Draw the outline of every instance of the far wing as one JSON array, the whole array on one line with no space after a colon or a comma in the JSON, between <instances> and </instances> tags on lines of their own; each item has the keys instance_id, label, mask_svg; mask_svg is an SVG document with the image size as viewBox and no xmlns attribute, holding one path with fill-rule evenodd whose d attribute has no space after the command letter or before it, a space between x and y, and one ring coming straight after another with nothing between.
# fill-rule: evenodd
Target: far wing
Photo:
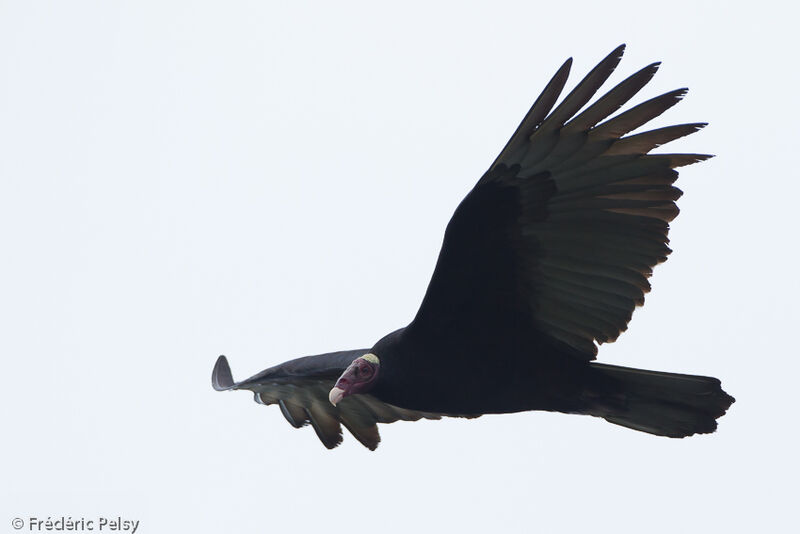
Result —
<instances>
[{"instance_id":1,"label":"far wing","mask_svg":"<svg viewBox=\"0 0 800 534\"><path fill-rule=\"evenodd\" d=\"M567 80L571 59L564 64L544 90L489 170L461 203L449 223L434 274L422 304L407 332L423 331L438 336L496 336L508 334L513 325L522 323L549 337L581 358L594 359L597 343L612 342L626 329L636 305L643 305L653 267L667 259L669 222L679 213L675 202L682 193L673 184L679 174L673 169L711 157L697 154L648 154L653 148L701 129L704 123L684 124L626 136L679 101L687 91L681 89L656 97L606 120L639 91L656 73L657 63L638 71L581 112L619 63L624 49L623 45L609 55L551 112Z\"/></svg>"},{"instance_id":2,"label":"far wing","mask_svg":"<svg viewBox=\"0 0 800 534\"><path fill-rule=\"evenodd\" d=\"M260 404L277 404L287 421L297 429L310 423L323 444L330 450L342 442L341 424L361 443L371 450L375 450L381 440L376 423L391 423L399 420L414 421L421 419L440 419L443 414L436 414L403 409L380 401L368 394L353 395L344 399L335 407L328 401L328 394L338 377L355 358L367 353L370 349L360 349L306 357L292 360L266 370L240 382L234 382L226 357L219 356L212 374L212 386L218 391L243 389L253 391L255 401Z\"/></svg>"}]
</instances>

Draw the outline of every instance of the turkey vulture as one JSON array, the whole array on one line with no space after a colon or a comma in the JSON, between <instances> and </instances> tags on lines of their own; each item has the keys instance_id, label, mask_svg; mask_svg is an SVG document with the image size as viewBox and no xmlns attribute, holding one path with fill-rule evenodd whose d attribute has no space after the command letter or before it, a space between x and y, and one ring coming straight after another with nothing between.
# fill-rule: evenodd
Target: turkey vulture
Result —
<instances>
[{"instance_id":1,"label":"turkey vulture","mask_svg":"<svg viewBox=\"0 0 800 534\"><path fill-rule=\"evenodd\" d=\"M380 441L376 423L542 410L599 416L614 424L657 435L678 438L712 431L734 399L722 390L719 379L594 363L598 344L614 341L627 327L635 307L643 304L653 267L667 259L669 222L678 214L677 168L710 158L700 154L648 154L656 147L701 129L706 123L681 124L628 135L678 102L688 90L676 89L607 119L644 87L657 71L659 62L641 69L582 110L618 65L625 48L622 44L602 61L552 110L567 80L571 58L556 72L495 161L459 205L447 227L437 264L418 312L410 324L380 339L373 347L300 358L272 367L246 380L234 382L225 356L218 357L211 381L215 390L248 389L261 404L277 404L289 423L298 428L310 423L325 447L334 448L342 441L342 424L364 445L374 451Z\"/></svg>"}]
</instances>

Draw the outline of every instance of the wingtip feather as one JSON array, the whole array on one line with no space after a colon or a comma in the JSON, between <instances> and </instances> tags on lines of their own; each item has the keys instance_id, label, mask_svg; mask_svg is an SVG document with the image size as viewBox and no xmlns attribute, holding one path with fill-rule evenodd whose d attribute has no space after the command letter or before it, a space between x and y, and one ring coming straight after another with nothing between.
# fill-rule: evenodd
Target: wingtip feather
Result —
<instances>
[{"instance_id":1,"label":"wingtip feather","mask_svg":"<svg viewBox=\"0 0 800 534\"><path fill-rule=\"evenodd\" d=\"M235 384L234 379L233 381L231 370L226 357L224 355L220 355L216 362L212 372L212 387L217 391L225 391L233 388Z\"/></svg>"}]
</instances>

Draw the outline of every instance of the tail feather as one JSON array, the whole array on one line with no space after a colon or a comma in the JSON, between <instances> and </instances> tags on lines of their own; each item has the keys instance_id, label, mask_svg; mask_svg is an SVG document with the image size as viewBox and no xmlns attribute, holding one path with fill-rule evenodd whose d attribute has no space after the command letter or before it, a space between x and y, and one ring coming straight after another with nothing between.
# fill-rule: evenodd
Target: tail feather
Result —
<instances>
[{"instance_id":1,"label":"tail feather","mask_svg":"<svg viewBox=\"0 0 800 534\"><path fill-rule=\"evenodd\" d=\"M615 389L622 392L614 397L614 402L601 402L594 414L604 418L614 424L657 435L678 438L699 434L715 432L717 425L716 419L724 415L735 399L722 390L720 381L716 378L645 370L595 363L591 365L621 387Z\"/></svg>"}]
</instances>

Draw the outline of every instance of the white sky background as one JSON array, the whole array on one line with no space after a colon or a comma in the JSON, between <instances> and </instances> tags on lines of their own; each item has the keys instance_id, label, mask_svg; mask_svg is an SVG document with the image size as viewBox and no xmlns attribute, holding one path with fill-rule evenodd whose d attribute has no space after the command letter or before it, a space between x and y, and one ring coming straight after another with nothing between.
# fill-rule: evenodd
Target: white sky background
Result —
<instances>
[{"instance_id":1,"label":"white sky background","mask_svg":"<svg viewBox=\"0 0 800 534\"><path fill-rule=\"evenodd\" d=\"M0 6L0 347L2 351L0 532L12 532L11 518L116 515L142 520L138 532L385 532L432 531L643 532L786 531L796 520L798 355L793 334L798 322L797 234L797 16L767 2L749 3L585 5L540 2L382 6L351 4L236 2L2 2ZM209 377L217 354L228 354L237 379L296 356L367 346L412 318L425 290L451 212L498 153L550 76L569 55L576 58L568 88L622 41L629 50L606 89L651 61L663 60L662 70L634 103L686 85L690 95L655 124L709 121L710 127L669 149L717 154L718 158L681 170L682 215L673 223L671 260L657 268L647 303L618 342L601 348L600 361L718 377L737 400L715 435L673 440L630 431L593 418L534 412L477 419L381 425L382 445L372 454L348 435L340 448L327 452L310 429L293 430L274 407L257 406L249 393L215 393Z\"/></svg>"}]
</instances>

